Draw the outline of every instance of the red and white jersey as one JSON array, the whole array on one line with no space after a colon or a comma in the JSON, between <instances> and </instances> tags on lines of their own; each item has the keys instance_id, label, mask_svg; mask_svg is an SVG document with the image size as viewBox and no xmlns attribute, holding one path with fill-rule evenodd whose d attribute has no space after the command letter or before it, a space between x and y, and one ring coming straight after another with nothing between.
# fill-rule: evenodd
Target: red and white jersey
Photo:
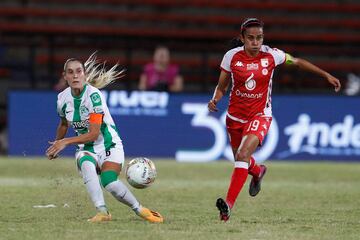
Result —
<instances>
[{"instance_id":1,"label":"red and white jersey","mask_svg":"<svg viewBox=\"0 0 360 240\"><path fill-rule=\"evenodd\" d=\"M231 74L232 82L228 111L227 115L232 119L239 122L244 122L256 115L272 116L271 103L272 78L275 67L285 62L286 58L286 54L282 51L262 44L259 54L255 57L251 57L246 54L243 46L231 49L225 54L221 63L221 69Z\"/></svg>"}]
</instances>

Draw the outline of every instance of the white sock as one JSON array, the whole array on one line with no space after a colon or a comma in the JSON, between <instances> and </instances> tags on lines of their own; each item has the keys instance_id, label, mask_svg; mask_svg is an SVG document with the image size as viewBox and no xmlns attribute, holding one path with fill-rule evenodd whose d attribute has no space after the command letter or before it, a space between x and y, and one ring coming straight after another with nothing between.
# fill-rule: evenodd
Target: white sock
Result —
<instances>
[{"instance_id":1,"label":"white sock","mask_svg":"<svg viewBox=\"0 0 360 240\"><path fill-rule=\"evenodd\" d=\"M139 212L141 207L140 204L135 197L126 186L120 180L116 180L116 181L110 183L104 188L107 190L119 201L123 203L132 208L136 213Z\"/></svg>"},{"instance_id":2,"label":"white sock","mask_svg":"<svg viewBox=\"0 0 360 240\"><path fill-rule=\"evenodd\" d=\"M104 199L103 193L96 171L96 169L93 163L89 161L84 161L82 164L81 168L81 172L83 177L84 183L86 187L92 201L95 207L100 211L107 211Z\"/></svg>"}]
</instances>

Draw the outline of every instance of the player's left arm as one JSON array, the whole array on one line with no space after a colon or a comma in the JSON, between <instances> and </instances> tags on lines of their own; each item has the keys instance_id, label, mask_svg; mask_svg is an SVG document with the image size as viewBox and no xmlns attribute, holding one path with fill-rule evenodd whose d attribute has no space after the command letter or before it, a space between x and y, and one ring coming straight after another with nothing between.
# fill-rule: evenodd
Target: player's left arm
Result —
<instances>
[{"instance_id":1,"label":"player's left arm","mask_svg":"<svg viewBox=\"0 0 360 240\"><path fill-rule=\"evenodd\" d=\"M103 114L101 113L92 113L90 114L89 123L89 130L87 133L77 136L73 137L65 138L51 142L48 142L52 145L47 149L46 154L50 160L52 156L57 156L61 150L62 151L67 145L76 144L83 144L94 141L99 137L101 125L103 121Z\"/></svg>"},{"instance_id":2,"label":"player's left arm","mask_svg":"<svg viewBox=\"0 0 360 240\"><path fill-rule=\"evenodd\" d=\"M320 68L306 60L301 58L295 58L288 54L286 54L286 58L285 62L286 64L295 65L302 69L307 71L312 72L320 76L325 78L327 81L335 87L335 92L339 92L341 88L341 84L340 81L329 73Z\"/></svg>"}]
</instances>

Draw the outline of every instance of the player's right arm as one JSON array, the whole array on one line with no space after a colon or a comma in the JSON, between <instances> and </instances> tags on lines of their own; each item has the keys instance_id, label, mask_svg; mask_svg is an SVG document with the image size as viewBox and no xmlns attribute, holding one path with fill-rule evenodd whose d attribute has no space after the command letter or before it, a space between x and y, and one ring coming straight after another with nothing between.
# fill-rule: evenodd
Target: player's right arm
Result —
<instances>
[{"instance_id":1,"label":"player's right arm","mask_svg":"<svg viewBox=\"0 0 360 240\"><path fill-rule=\"evenodd\" d=\"M224 95L225 95L228 88L230 84L230 73L226 72L228 71L221 70L218 83L214 91L213 97L212 98L208 103L208 108L210 112L214 112L218 111L217 107L216 106L217 104Z\"/></svg>"},{"instance_id":2,"label":"player's right arm","mask_svg":"<svg viewBox=\"0 0 360 240\"><path fill-rule=\"evenodd\" d=\"M68 120L67 122L66 118L61 117L60 120L60 121L57 128L56 135L56 140L59 140L64 138L67 132L69 126L68 124Z\"/></svg>"},{"instance_id":3,"label":"player's right arm","mask_svg":"<svg viewBox=\"0 0 360 240\"><path fill-rule=\"evenodd\" d=\"M55 141L60 140L64 138L67 132L69 126L68 122L65 117L60 117L60 121L58 125L56 133L56 137ZM46 151L46 154L49 160L51 160L56 158L59 156L56 154L48 154ZM50 141L49 143L51 143Z\"/></svg>"}]
</instances>

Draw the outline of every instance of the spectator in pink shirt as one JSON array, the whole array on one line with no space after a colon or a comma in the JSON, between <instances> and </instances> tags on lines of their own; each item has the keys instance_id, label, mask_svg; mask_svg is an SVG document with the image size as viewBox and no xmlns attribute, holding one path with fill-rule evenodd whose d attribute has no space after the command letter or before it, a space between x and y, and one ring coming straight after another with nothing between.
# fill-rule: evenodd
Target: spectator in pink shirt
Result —
<instances>
[{"instance_id":1,"label":"spectator in pink shirt","mask_svg":"<svg viewBox=\"0 0 360 240\"><path fill-rule=\"evenodd\" d=\"M170 53L168 48L164 46L160 46L155 49L153 58L153 62L149 63L144 66L143 72L140 77L139 88L141 90L158 91L162 91L179 92L183 90L183 78L179 74L179 66L170 63Z\"/></svg>"}]
</instances>

